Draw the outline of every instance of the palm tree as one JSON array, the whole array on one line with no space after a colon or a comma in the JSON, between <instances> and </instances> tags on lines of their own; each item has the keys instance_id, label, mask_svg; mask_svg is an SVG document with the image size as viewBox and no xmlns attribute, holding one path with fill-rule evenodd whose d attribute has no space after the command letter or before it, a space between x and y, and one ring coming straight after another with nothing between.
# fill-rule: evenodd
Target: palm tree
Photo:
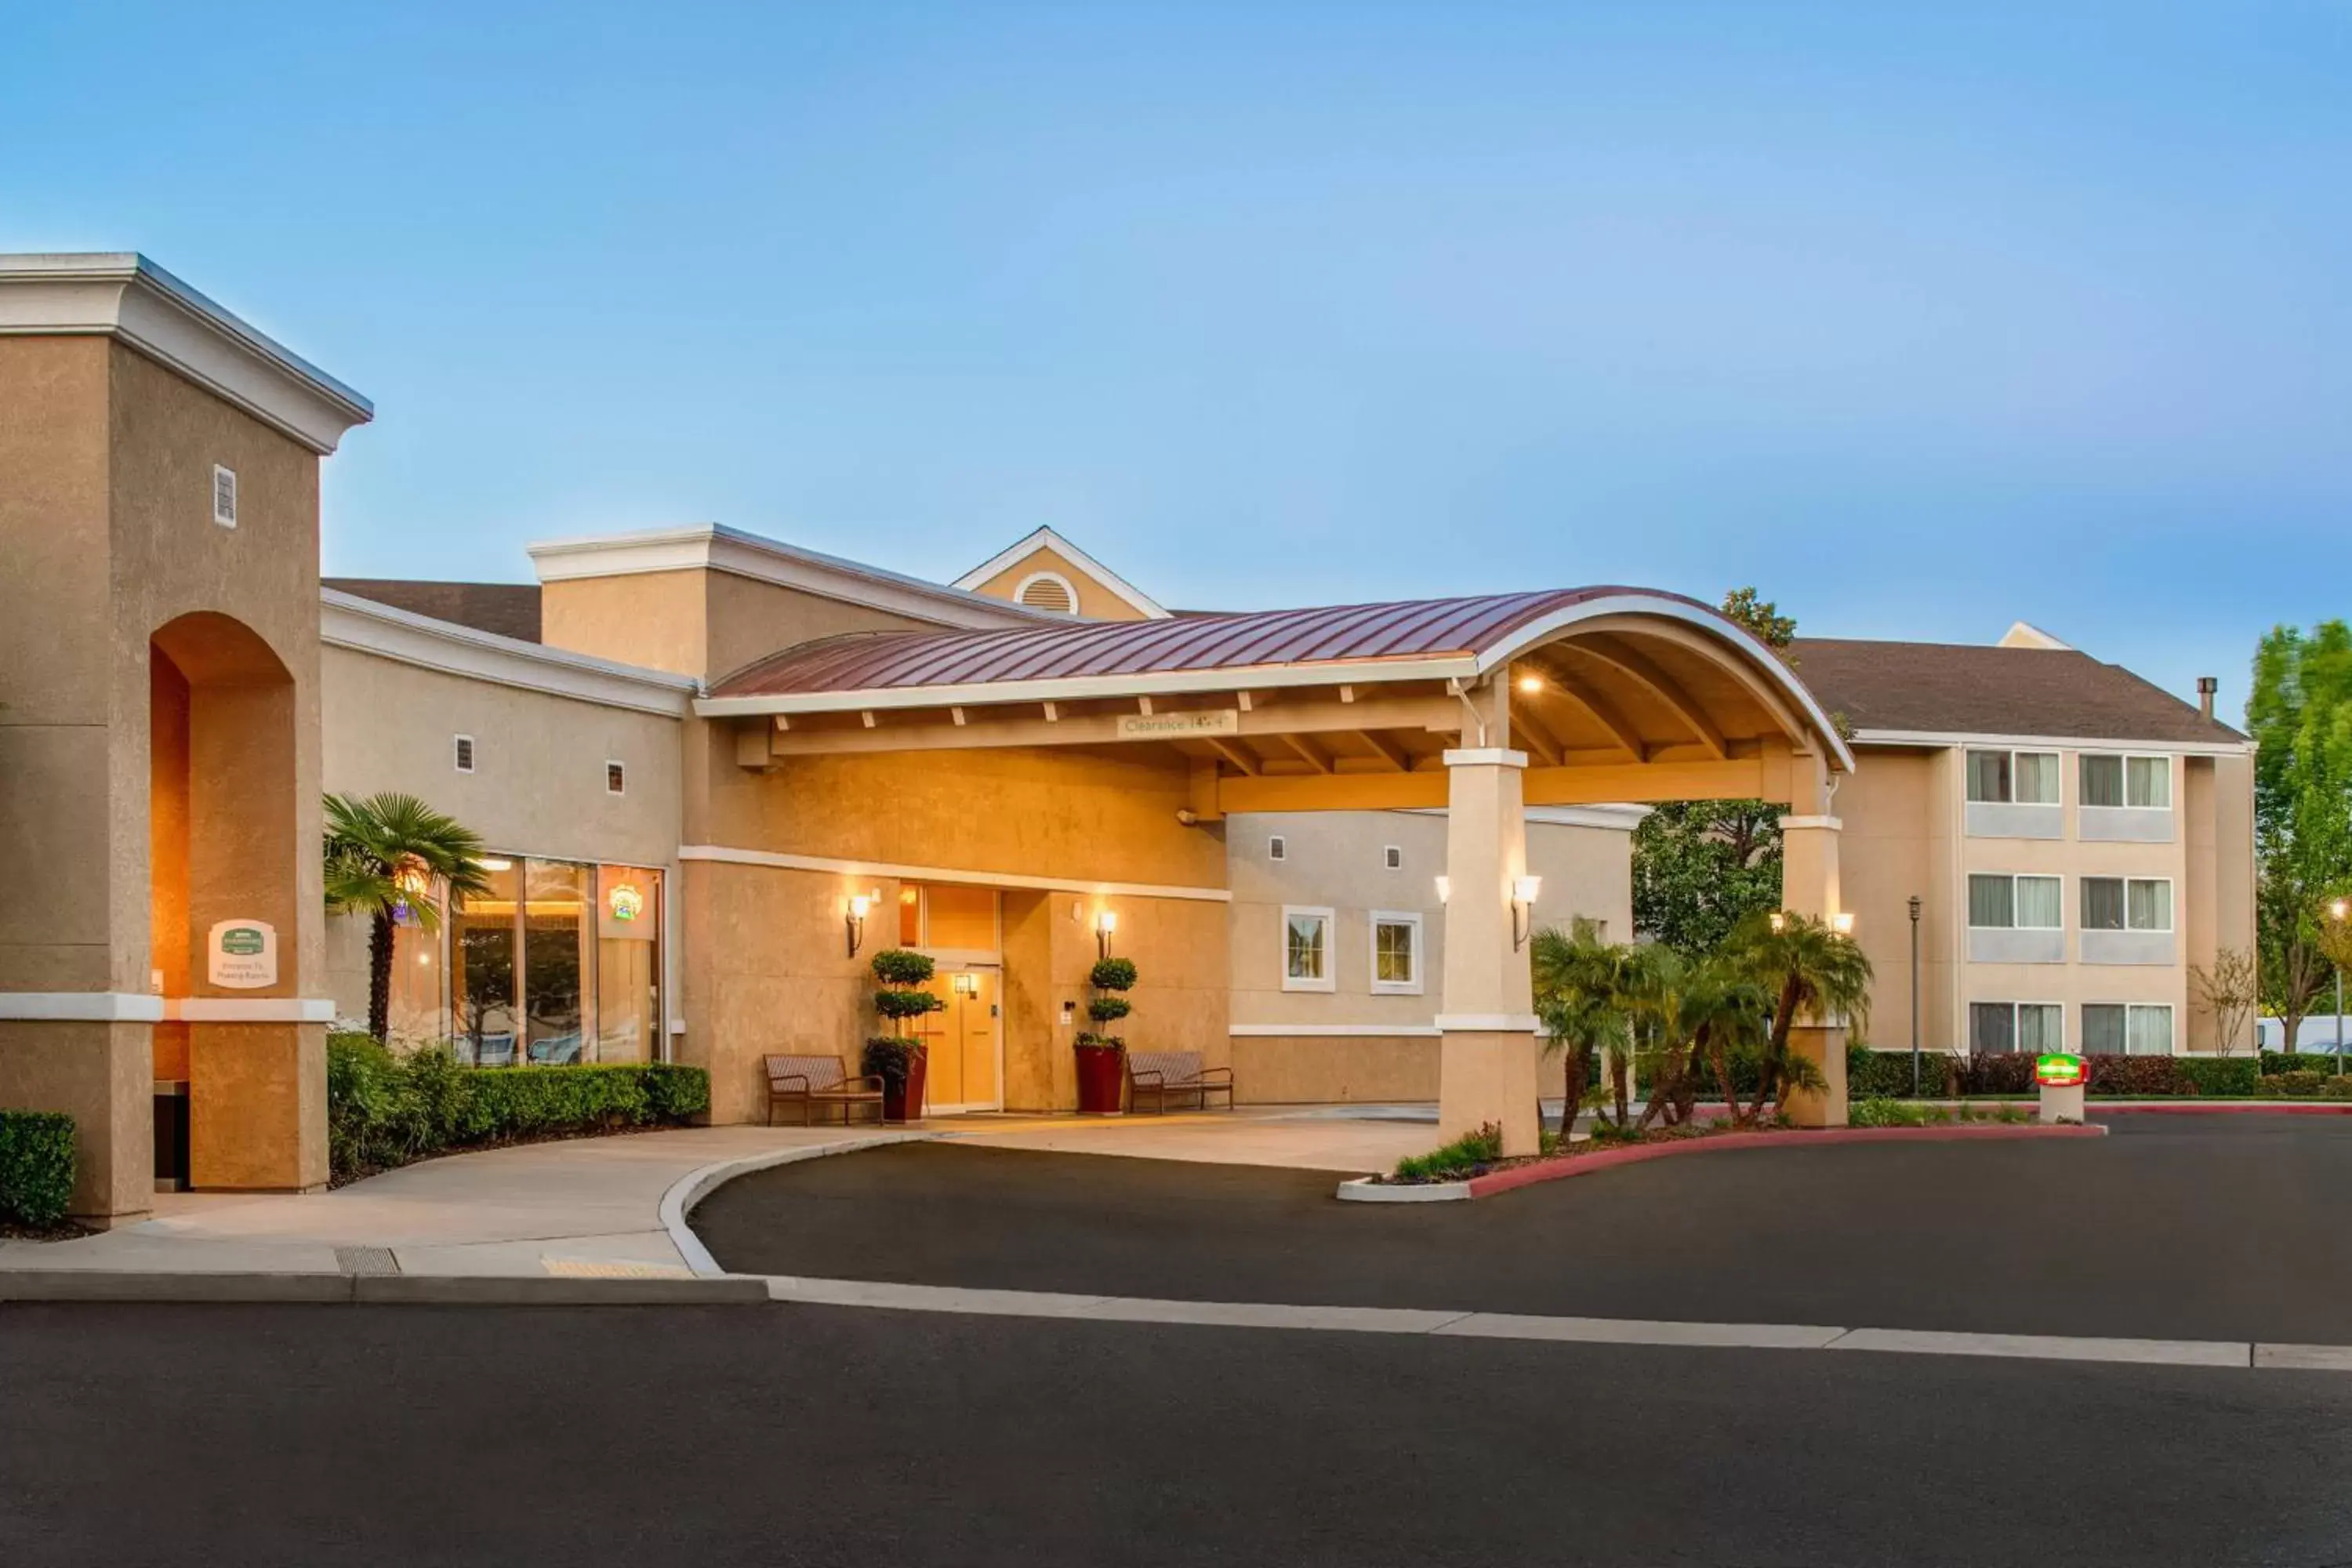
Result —
<instances>
[{"instance_id":1,"label":"palm tree","mask_svg":"<svg viewBox=\"0 0 2352 1568\"><path fill-rule=\"evenodd\" d=\"M1786 911L1775 911L1745 920L1726 943L1725 958L1734 970L1774 998L1770 1028L1761 1051L1759 1086L1752 1104L1737 1117L1743 1125L1753 1123L1784 1083L1793 1088L1817 1087L1819 1069L1790 1051L1790 1034L1799 1016L1850 1017L1867 1026L1872 965L1856 942L1819 919Z\"/></svg>"},{"instance_id":2,"label":"palm tree","mask_svg":"<svg viewBox=\"0 0 2352 1568\"><path fill-rule=\"evenodd\" d=\"M1642 950L1643 1008L1653 1024L1661 1047L1654 1053L1650 1095L1635 1130L1643 1130L1663 1114L1670 1125L1690 1122L1696 1115L1701 1062L1708 1064L1736 1114L1738 1107L1731 1069L1733 1057L1758 1055L1772 998L1720 953L1694 962L1657 944Z\"/></svg>"},{"instance_id":3,"label":"palm tree","mask_svg":"<svg viewBox=\"0 0 2352 1568\"><path fill-rule=\"evenodd\" d=\"M386 792L364 798L331 794L325 797L324 884L329 912L366 915L370 921L369 1033L380 1041L387 1040L394 921L409 918L429 933L439 927L437 893L482 895L491 891L481 862L484 842L470 829L412 795Z\"/></svg>"},{"instance_id":4,"label":"palm tree","mask_svg":"<svg viewBox=\"0 0 2352 1568\"><path fill-rule=\"evenodd\" d=\"M1634 1001L1632 993L1632 949L1606 942L1596 921L1578 919L1568 931L1549 927L1535 933L1530 952L1535 1011L1549 1037L1547 1050L1565 1050L1565 1098L1559 1131L1563 1141L1569 1136L1580 1106L1595 1051L1622 1051L1630 1046Z\"/></svg>"}]
</instances>

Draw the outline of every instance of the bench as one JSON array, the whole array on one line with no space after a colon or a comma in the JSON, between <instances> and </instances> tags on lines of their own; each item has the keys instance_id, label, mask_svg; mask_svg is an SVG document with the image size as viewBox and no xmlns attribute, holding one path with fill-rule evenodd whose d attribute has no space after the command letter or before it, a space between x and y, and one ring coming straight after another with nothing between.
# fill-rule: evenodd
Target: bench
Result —
<instances>
[{"instance_id":1,"label":"bench","mask_svg":"<svg viewBox=\"0 0 2352 1568\"><path fill-rule=\"evenodd\" d=\"M1198 1109L1208 1110L1210 1095L1223 1094L1227 1110L1233 1109L1233 1086L1231 1068L1204 1068L1202 1056L1196 1052L1128 1052L1126 1058L1129 1109L1140 1112L1148 1099L1156 1113L1165 1113L1172 1100L1186 1100Z\"/></svg>"},{"instance_id":2,"label":"bench","mask_svg":"<svg viewBox=\"0 0 2352 1568\"><path fill-rule=\"evenodd\" d=\"M779 1103L800 1107L802 1126L811 1125L814 1109L840 1107L845 1127L856 1106L872 1105L877 1123L883 1116L883 1079L877 1075L849 1077L844 1058L831 1056L766 1055L764 1060L768 1081L768 1123L773 1126Z\"/></svg>"}]
</instances>

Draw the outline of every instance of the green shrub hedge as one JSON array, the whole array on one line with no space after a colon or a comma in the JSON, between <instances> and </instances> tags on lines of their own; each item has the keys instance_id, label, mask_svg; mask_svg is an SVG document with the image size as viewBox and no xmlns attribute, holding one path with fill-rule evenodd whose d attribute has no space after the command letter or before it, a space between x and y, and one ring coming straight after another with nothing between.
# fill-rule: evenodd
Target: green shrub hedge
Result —
<instances>
[{"instance_id":1,"label":"green shrub hedge","mask_svg":"<svg viewBox=\"0 0 2352 1568\"><path fill-rule=\"evenodd\" d=\"M2251 1096L2278 1091L2275 1080L2263 1077L2267 1068L2252 1058L2099 1055L2086 1056L2087 1091L2094 1096ZM2035 1092L2033 1055L2021 1053L1964 1057L1929 1050L1921 1058L1921 1095L1930 1099ZM1911 1064L1908 1051L1848 1047L1848 1091L1850 1101L1875 1097L1907 1098L1911 1095Z\"/></svg>"},{"instance_id":2,"label":"green shrub hedge","mask_svg":"<svg viewBox=\"0 0 2352 1568\"><path fill-rule=\"evenodd\" d=\"M53 1226L65 1219L74 1183L75 1128L71 1117L57 1112L0 1110L0 1216L35 1226Z\"/></svg>"},{"instance_id":3,"label":"green shrub hedge","mask_svg":"<svg viewBox=\"0 0 2352 1568\"><path fill-rule=\"evenodd\" d=\"M2293 1071L2307 1071L2333 1076L2336 1071L2336 1058L2329 1053L2286 1053L2264 1051L2260 1055L2260 1072L2264 1077L2272 1077ZM2347 1061L2352 1061L2352 1052L2347 1052Z\"/></svg>"},{"instance_id":4,"label":"green shrub hedge","mask_svg":"<svg viewBox=\"0 0 2352 1568\"><path fill-rule=\"evenodd\" d=\"M684 1121L709 1107L709 1080L704 1069L670 1064L589 1065L478 1068L462 1066L446 1049L429 1048L398 1057L365 1035L335 1035L328 1042L329 1142L331 1170L339 1180L485 1142Z\"/></svg>"}]
</instances>

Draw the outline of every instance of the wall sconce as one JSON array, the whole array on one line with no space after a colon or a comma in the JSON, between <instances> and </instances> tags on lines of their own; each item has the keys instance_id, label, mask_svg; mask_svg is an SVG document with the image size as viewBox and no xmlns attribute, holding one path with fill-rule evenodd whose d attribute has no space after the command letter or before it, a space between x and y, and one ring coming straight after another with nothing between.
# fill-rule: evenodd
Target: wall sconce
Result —
<instances>
[{"instance_id":1,"label":"wall sconce","mask_svg":"<svg viewBox=\"0 0 2352 1568\"><path fill-rule=\"evenodd\" d=\"M1532 931L1532 907L1539 893L1541 878L1524 874L1514 879L1512 886L1513 900L1512 907L1515 952L1524 947Z\"/></svg>"},{"instance_id":2,"label":"wall sconce","mask_svg":"<svg viewBox=\"0 0 2352 1568\"><path fill-rule=\"evenodd\" d=\"M844 910L848 956L855 959L862 945L866 918L875 900L866 893L849 896L845 901Z\"/></svg>"},{"instance_id":3,"label":"wall sconce","mask_svg":"<svg viewBox=\"0 0 2352 1568\"><path fill-rule=\"evenodd\" d=\"M1447 903L1450 897L1450 877L1442 874L1434 877L1434 883L1436 898L1442 906Z\"/></svg>"},{"instance_id":4,"label":"wall sconce","mask_svg":"<svg viewBox=\"0 0 2352 1568\"><path fill-rule=\"evenodd\" d=\"M951 991L958 995L971 996L978 994L978 976L971 973L957 973L951 976Z\"/></svg>"},{"instance_id":5,"label":"wall sconce","mask_svg":"<svg viewBox=\"0 0 2352 1568\"><path fill-rule=\"evenodd\" d=\"M1107 959L1112 955L1112 941L1118 925L1118 916L1115 911L1106 909L1097 913L1096 924L1098 948L1098 959Z\"/></svg>"},{"instance_id":6,"label":"wall sconce","mask_svg":"<svg viewBox=\"0 0 2352 1568\"><path fill-rule=\"evenodd\" d=\"M1786 916L1785 911L1776 910L1768 916L1768 923L1770 930L1776 934L1783 931L1786 927Z\"/></svg>"},{"instance_id":7,"label":"wall sconce","mask_svg":"<svg viewBox=\"0 0 2352 1568\"><path fill-rule=\"evenodd\" d=\"M1831 928L1838 935L1851 937L1854 928L1854 915L1849 911L1842 911L1832 914L1830 918Z\"/></svg>"}]
</instances>

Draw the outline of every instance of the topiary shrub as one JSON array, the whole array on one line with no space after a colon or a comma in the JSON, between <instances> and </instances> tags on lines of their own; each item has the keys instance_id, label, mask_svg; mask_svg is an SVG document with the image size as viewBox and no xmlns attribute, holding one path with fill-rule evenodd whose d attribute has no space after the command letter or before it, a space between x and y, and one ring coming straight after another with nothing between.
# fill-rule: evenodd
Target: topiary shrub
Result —
<instances>
[{"instance_id":1,"label":"topiary shrub","mask_svg":"<svg viewBox=\"0 0 2352 1568\"><path fill-rule=\"evenodd\" d=\"M1137 982L1139 973L1133 961L1124 957L1112 956L1099 959L1090 971L1089 983L1097 990L1110 992L1122 992L1131 988Z\"/></svg>"},{"instance_id":2,"label":"topiary shrub","mask_svg":"<svg viewBox=\"0 0 2352 1568\"><path fill-rule=\"evenodd\" d=\"M873 994L874 1005L891 1038L905 1040L911 1051L922 1049L920 1042L908 1038L901 1027L906 1022L945 1008L945 1000L922 988L935 974L935 962L928 955L900 948L877 952L869 966L882 988Z\"/></svg>"},{"instance_id":3,"label":"topiary shrub","mask_svg":"<svg viewBox=\"0 0 2352 1568\"><path fill-rule=\"evenodd\" d=\"M0 1110L0 1217L39 1227L57 1226L67 1215L74 1185L75 1127L72 1117L59 1112Z\"/></svg>"},{"instance_id":4,"label":"topiary shrub","mask_svg":"<svg viewBox=\"0 0 2352 1568\"><path fill-rule=\"evenodd\" d=\"M860 1073L879 1076L893 1091L903 1092L909 1074L911 1061L921 1047L919 1042L903 1037L884 1036L870 1037L866 1041L861 1053Z\"/></svg>"},{"instance_id":5,"label":"topiary shrub","mask_svg":"<svg viewBox=\"0 0 2352 1568\"><path fill-rule=\"evenodd\" d=\"M1101 957L1089 971L1089 983L1097 994L1087 1002L1087 1016L1097 1026L1113 1024L1132 1015L1132 1004L1121 994L1136 984L1139 972L1131 959L1115 956ZM1081 1049L1124 1050L1124 1038L1102 1033L1098 1030L1079 1035L1076 1043Z\"/></svg>"}]
</instances>

